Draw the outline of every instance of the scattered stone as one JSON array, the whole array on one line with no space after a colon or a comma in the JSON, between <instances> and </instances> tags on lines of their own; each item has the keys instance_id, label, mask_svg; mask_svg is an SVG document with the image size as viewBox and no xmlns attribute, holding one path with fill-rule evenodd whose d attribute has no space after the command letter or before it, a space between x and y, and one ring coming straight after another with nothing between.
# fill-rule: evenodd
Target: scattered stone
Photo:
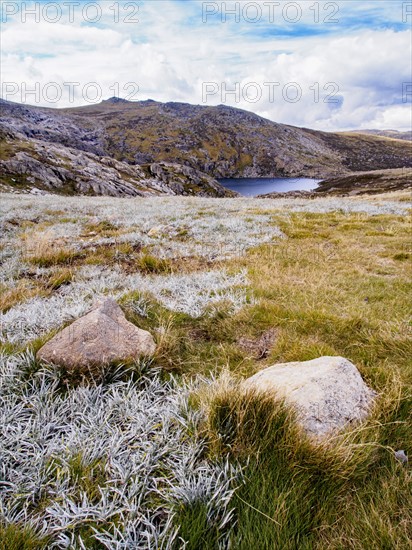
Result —
<instances>
[{"instance_id":1,"label":"scattered stone","mask_svg":"<svg viewBox=\"0 0 412 550\"><path fill-rule=\"evenodd\" d=\"M126 320L125 315L114 299L102 299L89 313L80 318L57 334L38 351L37 356L38 360L67 368L70 371L88 372L91 367L96 367L114 362L123 362L135 360L143 356L150 356L154 354L156 346L152 336L149 332L142 330Z\"/></svg>"},{"instance_id":2,"label":"scattered stone","mask_svg":"<svg viewBox=\"0 0 412 550\"><path fill-rule=\"evenodd\" d=\"M250 339L242 337L238 340L238 344L245 352L250 354L257 359L263 359L267 357L271 348L274 344L276 337L276 331L272 328L262 333L260 337L254 339Z\"/></svg>"},{"instance_id":3,"label":"scattered stone","mask_svg":"<svg viewBox=\"0 0 412 550\"><path fill-rule=\"evenodd\" d=\"M399 451L395 451L395 458L405 466L408 464L408 457L405 452L404 450L397 450Z\"/></svg>"},{"instance_id":4,"label":"scattered stone","mask_svg":"<svg viewBox=\"0 0 412 550\"><path fill-rule=\"evenodd\" d=\"M273 392L279 397L283 398L296 409L299 421L308 434L317 437L323 437L350 424L364 419L367 415L375 394L363 381L359 371L350 361L341 357L327 356L308 361L278 364L263 370L245 381L244 387Z\"/></svg>"}]
</instances>

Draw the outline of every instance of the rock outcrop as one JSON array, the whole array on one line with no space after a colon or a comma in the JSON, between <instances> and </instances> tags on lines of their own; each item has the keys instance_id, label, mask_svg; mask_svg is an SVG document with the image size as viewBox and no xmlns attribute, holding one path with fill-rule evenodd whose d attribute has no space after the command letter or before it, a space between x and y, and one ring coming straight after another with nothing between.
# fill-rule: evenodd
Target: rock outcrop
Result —
<instances>
[{"instance_id":1,"label":"rock outcrop","mask_svg":"<svg viewBox=\"0 0 412 550\"><path fill-rule=\"evenodd\" d=\"M143 356L150 356L154 354L156 347L154 340L150 333L139 328L127 321L122 310L113 299L105 299L97 303L89 313L77 320L57 334L38 351L36 358L40 361L64 367L70 372L76 372L87 375L93 368L116 362L127 362L135 360Z\"/></svg>"},{"instance_id":2,"label":"rock outcrop","mask_svg":"<svg viewBox=\"0 0 412 550\"><path fill-rule=\"evenodd\" d=\"M209 197L231 197L237 194L220 185L216 180L188 166L160 162L145 166L125 163L113 158L75 149L59 144L52 144L31 138L27 138L8 132L6 138L4 134L0 144L4 153L0 162L0 181L4 190L25 192L35 188L44 192L68 195L84 195L124 197L162 195L197 195Z\"/></svg>"},{"instance_id":3,"label":"rock outcrop","mask_svg":"<svg viewBox=\"0 0 412 550\"><path fill-rule=\"evenodd\" d=\"M272 392L294 407L297 412L298 420L310 436L323 437L339 429L365 418L373 401L374 393L364 382L358 370L350 361L341 357L327 356L308 361L278 364L265 369L245 381L243 387Z\"/></svg>"}]
</instances>

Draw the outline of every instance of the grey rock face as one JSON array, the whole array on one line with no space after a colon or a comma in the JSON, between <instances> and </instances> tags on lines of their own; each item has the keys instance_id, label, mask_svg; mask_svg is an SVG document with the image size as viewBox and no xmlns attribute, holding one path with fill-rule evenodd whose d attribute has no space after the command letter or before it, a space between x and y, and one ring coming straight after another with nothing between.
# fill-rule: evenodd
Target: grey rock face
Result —
<instances>
[{"instance_id":1,"label":"grey rock face","mask_svg":"<svg viewBox=\"0 0 412 550\"><path fill-rule=\"evenodd\" d=\"M38 351L37 357L40 361L64 367L71 371L87 372L90 367L99 366L113 362L120 362L134 360L140 357L153 355L156 348L153 338L149 332L142 330L126 320L122 310L113 299L105 299L97 304L89 313L80 318L57 334Z\"/></svg>"},{"instance_id":2,"label":"grey rock face","mask_svg":"<svg viewBox=\"0 0 412 550\"><path fill-rule=\"evenodd\" d=\"M36 186L48 192L65 194L100 195L119 197L160 195L164 194L175 195L232 196L236 194L225 189L212 178L189 167L173 164L159 163L147 166L145 171L140 165L131 165L109 157L100 157L92 153L31 139L19 141L9 137L7 146L16 150L9 158L0 161L0 171L3 179L9 183L17 181L22 189Z\"/></svg>"},{"instance_id":3,"label":"grey rock face","mask_svg":"<svg viewBox=\"0 0 412 550\"><path fill-rule=\"evenodd\" d=\"M206 174L188 166L171 163L161 162L163 163L154 163L149 166L149 170L152 176L163 184L168 186L173 194L184 195L194 194L200 196L208 196L212 195L217 197L232 196L236 196L236 193L230 191L224 188L215 180Z\"/></svg>"},{"instance_id":4,"label":"grey rock face","mask_svg":"<svg viewBox=\"0 0 412 550\"><path fill-rule=\"evenodd\" d=\"M277 396L284 399L296 409L299 421L308 434L318 437L323 437L354 422L364 419L367 415L374 398L374 392L364 383L358 370L351 362L341 357L324 356L310 361L278 364L263 370L245 381L244 386L262 391L272 392Z\"/></svg>"}]
</instances>

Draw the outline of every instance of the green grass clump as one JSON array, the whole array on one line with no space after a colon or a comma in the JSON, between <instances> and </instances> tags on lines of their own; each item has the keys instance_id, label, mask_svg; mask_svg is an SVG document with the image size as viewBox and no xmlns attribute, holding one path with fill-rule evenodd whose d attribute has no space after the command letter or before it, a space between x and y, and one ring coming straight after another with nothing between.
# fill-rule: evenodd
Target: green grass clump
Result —
<instances>
[{"instance_id":1,"label":"green grass clump","mask_svg":"<svg viewBox=\"0 0 412 550\"><path fill-rule=\"evenodd\" d=\"M51 275L46 284L46 286L52 290L56 290L64 286L69 284L73 281L74 273L72 269L68 268L59 269Z\"/></svg>"},{"instance_id":2,"label":"green grass clump","mask_svg":"<svg viewBox=\"0 0 412 550\"><path fill-rule=\"evenodd\" d=\"M87 234L95 233L101 237L110 237L118 235L120 231L118 226L107 220L102 220L95 223L89 223L84 226L84 233Z\"/></svg>"},{"instance_id":3,"label":"green grass clump","mask_svg":"<svg viewBox=\"0 0 412 550\"><path fill-rule=\"evenodd\" d=\"M208 512L207 503L203 501L197 501L193 503L183 503L177 508L176 513L178 520L179 534L180 540L186 541L187 548L196 549L211 549L217 547L217 542L221 536L221 534L212 523L208 517ZM179 550L181 542L175 544L175 550Z\"/></svg>"},{"instance_id":4,"label":"green grass clump","mask_svg":"<svg viewBox=\"0 0 412 550\"><path fill-rule=\"evenodd\" d=\"M402 406L395 383L366 423L325 441L311 439L303 433L296 423L294 412L270 393L260 393L246 388L226 373L217 382L195 394L192 399L192 406L205 408L205 430L211 459L226 457L243 467L243 479L234 496L236 524L230 535L231 547L238 549L259 548L289 549L302 548L407 548L411 533L411 516L407 508L408 496L411 473L394 460L391 448L385 444L394 410ZM203 538L201 545L189 544L189 548L209 548ZM349 532L356 542L348 540Z\"/></svg>"},{"instance_id":5,"label":"green grass clump","mask_svg":"<svg viewBox=\"0 0 412 550\"><path fill-rule=\"evenodd\" d=\"M56 249L58 250L47 252L49 253L38 255L34 255L29 258L30 263L39 267L46 268L52 267L54 266L69 265L73 263L77 256L76 252L71 250L61 249Z\"/></svg>"},{"instance_id":6,"label":"green grass clump","mask_svg":"<svg viewBox=\"0 0 412 550\"><path fill-rule=\"evenodd\" d=\"M393 256L394 260L401 261L403 261L410 260L411 256L409 253L398 253Z\"/></svg>"},{"instance_id":7,"label":"green grass clump","mask_svg":"<svg viewBox=\"0 0 412 550\"><path fill-rule=\"evenodd\" d=\"M63 460L58 458L52 459L47 468L52 469L56 478L61 476L68 477L70 481L71 494L74 501L80 503L83 495L86 495L88 500L92 503L100 499L100 488L103 488L107 483L107 477L105 473L105 458L99 458L89 459L84 452L80 451L73 454L67 459Z\"/></svg>"},{"instance_id":8,"label":"green grass clump","mask_svg":"<svg viewBox=\"0 0 412 550\"><path fill-rule=\"evenodd\" d=\"M171 272L171 266L169 261L162 259L156 257L150 254L143 254L138 258L136 262L136 266L142 273L151 274L163 274Z\"/></svg>"},{"instance_id":9,"label":"green grass clump","mask_svg":"<svg viewBox=\"0 0 412 550\"><path fill-rule=\"evenodd\" d=\"M12 523L0 523L0 548L3 550L42 550L47 548L47 538L39 536L35 531L28 526Z\"/></svg>"}]
</instances>

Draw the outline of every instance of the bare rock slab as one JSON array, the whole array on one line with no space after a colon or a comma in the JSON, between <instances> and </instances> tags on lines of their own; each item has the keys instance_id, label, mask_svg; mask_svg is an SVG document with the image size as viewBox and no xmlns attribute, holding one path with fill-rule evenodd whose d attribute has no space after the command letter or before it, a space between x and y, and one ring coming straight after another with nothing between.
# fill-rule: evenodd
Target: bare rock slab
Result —
<instances>
[{"instance_id":1,"label":"bare rock slab","mask_svg":"<svg viewBox=\"0 0 412 550\"><path fill-rule=\"evenodd\" d=\"M365 418L373 401L375 393L364 382L357 368L348 360L342 357L326 356L309 361L278 364L265 369L243 382L246 388L254 388L260 391L273 392L277 397L282 398L296 409L299 421L308 434L318 437L323 437L352 423L357 422Z\"/></svg>"},{"instance_id":2,"label":"bare rock slab","mask_svg":"<svg viewBox=\"0 0 412 550\"><path fill-rule=\"evenodd\" d=\"M86 369L93 366L98 366L114 362L131 361L143 356L150 356L154 354L156 346L152 336L149 332L140 329L128 321L115 300L111 299L105 299L97 303L89 313L78 319L60 332L44 345L37 353L37 360L65 367L70 370L77 369Z\"/></svg>"}]
</instances>

